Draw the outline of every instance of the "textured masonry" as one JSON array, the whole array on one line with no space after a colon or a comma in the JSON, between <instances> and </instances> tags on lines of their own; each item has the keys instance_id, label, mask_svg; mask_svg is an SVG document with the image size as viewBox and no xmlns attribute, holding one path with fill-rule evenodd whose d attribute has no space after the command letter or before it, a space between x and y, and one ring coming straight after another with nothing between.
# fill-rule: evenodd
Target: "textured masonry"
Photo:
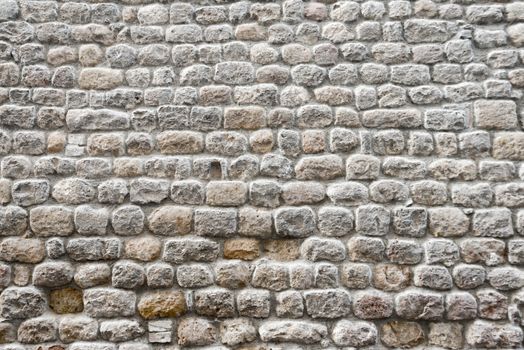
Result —
<instances>
[{"instance_id":1,"label":"textured masonry","mask_svg":"<svg viewBox=\"0 0 524 350\"><path fill-rule=\"evenodd\" d=\"M247 350L396 348L441 349L524 348L524 2L507 0L260 1L196 0L177 2L162 0L0 0L0 350L139 350L200 348Z\"/></svg>"}]
</instances>

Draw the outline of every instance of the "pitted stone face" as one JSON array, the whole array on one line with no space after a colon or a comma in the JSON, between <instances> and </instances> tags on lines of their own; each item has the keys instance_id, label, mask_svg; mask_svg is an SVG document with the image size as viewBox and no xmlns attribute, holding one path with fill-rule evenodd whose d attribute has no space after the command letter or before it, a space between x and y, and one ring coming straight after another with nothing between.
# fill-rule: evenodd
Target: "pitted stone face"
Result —
<instances>
[{"instance_id":1,"label":"pitted stone face","mask_svg":"<svg viewBox=\"0 0 524 350\"><path fill-rule=\"evenodd\" d=\"M179 0L77 0L0 0L0 317L0 341L8 350L25 346L53 350L148 350L168 348L256 349L385 348L503 349L524 347L524 271L524 152L524 5L523 1L410 0Z\"/></svg>"}]
</instances>

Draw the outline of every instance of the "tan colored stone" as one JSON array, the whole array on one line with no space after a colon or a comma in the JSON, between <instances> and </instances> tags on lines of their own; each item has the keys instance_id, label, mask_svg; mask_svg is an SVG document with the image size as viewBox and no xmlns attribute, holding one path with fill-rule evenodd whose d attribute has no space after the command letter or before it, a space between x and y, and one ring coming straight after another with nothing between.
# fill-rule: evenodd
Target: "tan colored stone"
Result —
<instances>
[{"instance_id":1,"label":"tan colored stone","mask_svg":"<svg viewBox=\"0 0 524 350\"><path fill-rule=\"evenodd\" d=\"M229 259L252 260L256 259L259 255L259 241L254 239L249 239L234 239L228 240L224 242L224 258Z\"/></svg>"},{"instance_id":2,"label":"tan colored stone","mask_svg":"<svg viewBox=\"0 0 524 350\"><path fill-rule=\"evenodd\" d=\"M49 134L47 141L47 152L50 153L59 153L63 151L65 147L66 141L66 136L64 133L60 132L53 132Z\"/></svg>"},{"instance_id":3,"label":"tan colored stone","mask_svg":"<svg viewBox=\"0 0 524 350\"><path fill-rule=\"evenodd\" d=\"M398 265L392 264L381 264L374 267L373 282L374 287L381 290L390 292L393 291L399 291L406 288L410 285L412 274L411 269L407 266Z\"/></svg>"},{"instance_id":4,"label":"tan colored stone","mask_svg":"<svg viewBox=\"0 0 524 350\"><path fill-rule=\"evenodd\" d=\"M271 152L274 144L274 139L271 130L267 129L262 129L264 130L259 130L252 133L249 140L251 148L253 152L262 154Z\"/></svg>"},{"instance_id":5,"label":"tan colored stone","mask_svg":"<svg viewBox=\"0 0 524 350\"><path fill-rule=\"evenodd\" d=\"M404 348L413 347L422 344L425 339L424 331L418 323L413 322L395 321L385 323L382 327L381 338L383 343L390 347L399 348Z\"/></svg>"},{"instance_id":6,"label":"tan colored stone","mask_svg":"<svg viewBox=\"0 0 524 350\"><path fill-rule=\"evenodd\" d=\"M88 138L87 143L87 152L92 156L118 156L124 154L124 141L123 137L119 134L93 134Z\"/></svg>"},{"instance_id":7,"label":"tan colored stone","mask_svg":"<svg viewBox=\"0 0 524 350\"><path fill-rule=\"evenodd\" d=\"M165 131L157 135L157 139L160 152L164 154L193 154L202 152L204 147L204 142L202 134L190 131Z\"/></svg>"},{"instance_id":8,"label":"tan colored stone","mask_svg":"<svg viewBox=\"0 0 524 350\"><path fill-rule=\"evenodd\" d=\"M29 265L15 264L13 270L13 283L18 286L24 286L28 285L31 280L31 277L32 271Z\"/></svg>"},{"instance_id":9,"label":"tan colored stone","mask_svg":"<svg viewBox=\"0 0 524 350\"><path fill-rule=\"evenodd\" d=\"M16 341L16 332L14 327L12 324L5 322L1 323L0 324L0 344L4 344L9 343Z\"/></svg>"},{"instance_id":10,"label":"tan colored stone","mask_svg":"<svg viewBox=\"0 0 524 350\"><path fill-rule=\"evenodd\" d=\"M105 68L85 68L80 72L79 81L79 86L84 89L107 90L115 88L119 86L123 85L124 77L122 71L113 69Z\"/></svg>"},{"instance_id":11,"label":"tan colored stone","mask_svg":"<svg viewBox=\"0 0 524 350\"><path fill-rule=\"evenodd\" d=\"M320 153L325 151L326 147L324 131L320 130L308 130L303 132L302 137L302 148L305 153Z\"/></svg>"},{"instance_id":12,"label":"tan colored stone","mask_svg":"<svg viewBox=\"0 0 524 350\"><path fill-rule=\"evenodd\" d=\"M138 310L141 316L147 320L161 318L174 317L178 317L184 314L187 310L185 297L182 291L159 291L161 292L148 293L142 296L138 304Z\"/></svg>"},{"instance_id":13,"label":"tan colored stone","mask_svg":"<svg viewBox=\"0 0 524 350\"><path fill-rule=\"evenodd\" d=\"M493 157L497 159L524 160L524 133L518 132L508 132L504 133L496 133L493 143Z\"/></svg>"},{"instance_id":14,"label":"tan colored stone","mask_svg":"<svg viewBox=\"0 0 524 350\"><path fill-rule=\"evenodd\" d=\"M82 290L77 289L73 288L64 288L51 291L49 295L49 306L55 313L60 314L79 313L83 311L83 294Z\"/></svg>"},{"instance_id":15,"label":"tan colored stone","mask_svg":"<svg viewBox=\"0 0 524 350\"><path fill-rule=\"evenodd\" d=\"M43 260L45 256L45 250L43 242L37 239L13 238L8 238L3 240L0 246L0 259L4 261L13 262L31 263L32 264L37 263Z\"/></svg>"},{"instance_id":16,"label":"tan colored stone","mask_svg":"<svg viewBox=\"0 0 524 350\"><path fill-rule=\"evenodd\" d=\"M149 228L154 234L161 235L165 235L188 234L191 230L191 223L193 215L192 208L176 206L165 206L157 209L150 214L148 218L149 224Z\"/></svg>"},{"instance_id":17,"label":"tan colored stone","mask_svg":"<svg viewBox=\"0 0 524 350\"><path fill-rule=\"evenodd\" d=\"M281 261L292 261L298 259L300 255L300 241L296 240L268 240L264 246L265 256L270 259Z\"/></svg>"},{"instance_id":18,"label":"tan colored stone","mask_svg":"<svg viewBox=\"0 0 524 350\"><path fill-rule=\"evenodd\" d=\"M160 240L149 236L135 238L130 240L125 243L125 254L128 258L143 261L152 261L156 259L160 256L161 250L161 244Z\"/></svg>"}]
</instances>

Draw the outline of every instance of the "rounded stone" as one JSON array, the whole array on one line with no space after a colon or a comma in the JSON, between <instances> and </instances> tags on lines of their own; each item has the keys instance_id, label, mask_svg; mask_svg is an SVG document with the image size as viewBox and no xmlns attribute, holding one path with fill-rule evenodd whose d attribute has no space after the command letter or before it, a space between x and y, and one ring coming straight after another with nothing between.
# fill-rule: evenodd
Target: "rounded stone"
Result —
<instances>
[{"instance_id":1,"label":"rounded stone","mask_svg":"<svg viewBox=\"0 0 524 350\"><path fill-rule=\"evenodd\" d=\"M142 296L138 304L138 311L142 317L148 320L152 319L172 317L178 317L185 314L187 308L184 294L179 291L159 291L161 292L147 293Z\"/></svg>"},{"instance_id":2,"label":"rounded stone","mask_svg":"<svg viewBox=\"0 0 524 350\"><path fill-rule=\"evenodd\" d=\"M82 290L77 289L73 288L64 288L51 291L49 295L49 306L54 312L58 314L62 314L79 313L83 311L83 294Z\"/></svg>"}]
</instances>

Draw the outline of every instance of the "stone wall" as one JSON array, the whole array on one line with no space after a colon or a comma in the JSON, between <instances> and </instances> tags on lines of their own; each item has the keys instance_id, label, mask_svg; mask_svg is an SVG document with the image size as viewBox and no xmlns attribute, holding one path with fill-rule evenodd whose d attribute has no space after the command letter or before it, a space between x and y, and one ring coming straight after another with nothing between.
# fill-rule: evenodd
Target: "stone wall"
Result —
<instances>
[{"instance_id":1,"label":"stone wall","mask_svg":"<svg viewBox=\"0 0 524 350\"><path fill-rule=\"evenodd\" d=\"M453 349L522 348L524 299L524 111L524 2L471 0L309 1L294 0L257 2L218 0L174 2L163 0L68 1L0 0L0 344L0 350L138 350L199 348L251 350L385 348Z\"/></svg>"}]
</instances>

